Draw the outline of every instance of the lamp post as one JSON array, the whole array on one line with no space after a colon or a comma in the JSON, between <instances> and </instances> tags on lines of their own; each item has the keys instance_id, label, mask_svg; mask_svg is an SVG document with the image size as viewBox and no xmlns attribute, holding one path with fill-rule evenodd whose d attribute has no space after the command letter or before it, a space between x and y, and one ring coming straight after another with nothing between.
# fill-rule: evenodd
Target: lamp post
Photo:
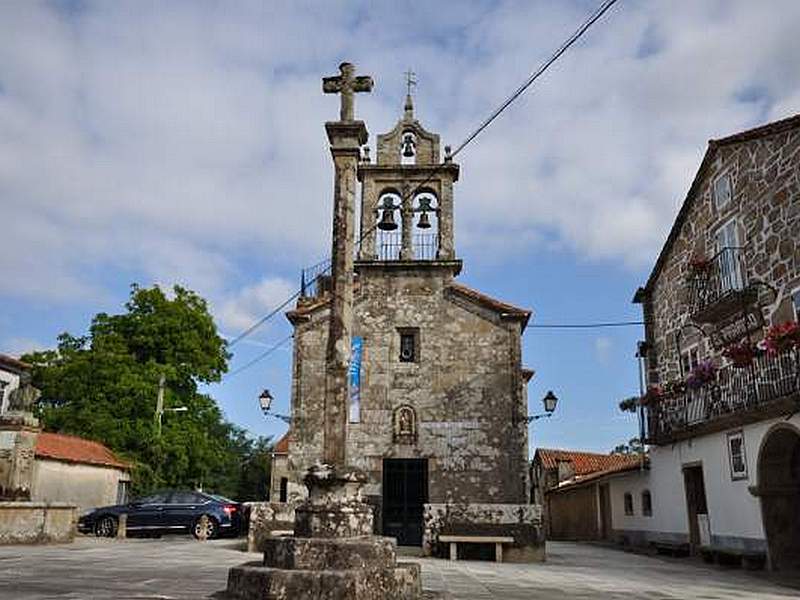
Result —
<instances>
[{"instance_id":1,"label":"lamp post","mask_svg":"<svg viewBox=\"0 0 800 600\"><path fill-rule=\"evenodd\" d=\"M546 417L551 417L555 410L558 402L558 399L551 389L549 390L542 400L545 412L539 414L527 416L523 420L528 424L529 424L536 420Z\"/></svg>"},{"instance_id":2,"label":"lamp post","mask_svg":"<svg viewBox=\"0 0 800 600\"><path fill-rule=\"evenodd\" d=\"M265 388L258 397L261 410L265 416L271 416L279 419L288 424L292 423L292 417L290 416L278 414L271 412L271 404L274 399L269 390Z\"/></svg>"}]
</instances>

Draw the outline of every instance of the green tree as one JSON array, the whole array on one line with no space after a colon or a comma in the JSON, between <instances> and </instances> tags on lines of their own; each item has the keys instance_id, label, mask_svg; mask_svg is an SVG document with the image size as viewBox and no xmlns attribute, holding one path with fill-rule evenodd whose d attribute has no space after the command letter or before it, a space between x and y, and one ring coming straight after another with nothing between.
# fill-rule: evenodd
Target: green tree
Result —
<instances>
[{"instance_id":1,"label":"green tree","mask_svg":"<svg viewBox=\"0 0 800 600\"><path fill-rule=\"evenodd\" d=\"M242 465L251 458L254 448L268 444L268 440L250 440L244 431L227 422L213 398L198 391L198 384L219 381L226 371L229 357L225 341L218 333L205 300L191 291L176 285L168 295L160 287L144 288L134 285L122 315L97 314L92 321L88 335L79 337L65 333L59 336L57 349L25 355L24 359L33 365L34 384L42 390L39 411L44 427L48 430L78 435L103 442L134 463L134 490L141 493L160 487L199 487L234 497L242 487ZM186 406L186 413L164 413L160 436L154 422L159 379L165 379L165 408Z\"/></svg>"},{"instance_id":2,"label":"green tree","mask_svg":"<svg viewBox=\"0 0 800 600\"><path fill-rule=\"evenodd\" d=\"M639 438L631 438L627 444L621 444L616 446L611 452L611 454L641 454L644 450L644 446Z\"/></svg>"}]
</instances>

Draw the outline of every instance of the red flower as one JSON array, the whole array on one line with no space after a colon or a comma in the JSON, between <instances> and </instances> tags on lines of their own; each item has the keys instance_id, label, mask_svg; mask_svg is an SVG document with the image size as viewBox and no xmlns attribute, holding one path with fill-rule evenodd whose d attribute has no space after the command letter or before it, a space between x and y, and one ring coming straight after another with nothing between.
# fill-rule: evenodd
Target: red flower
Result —
<instances>
[{"instance_id":1,"label":"red flower","mask_svg":"<svg viewBox=\"0 0 800 600\"><path fill-rule=\"evenodd\" d=\"M789 321L771 327L766 334L764 342L768 352L772 354L777 354L789 351L791 349L800 347L800 327L796 321Z\"/></svg>"}]
</instances>

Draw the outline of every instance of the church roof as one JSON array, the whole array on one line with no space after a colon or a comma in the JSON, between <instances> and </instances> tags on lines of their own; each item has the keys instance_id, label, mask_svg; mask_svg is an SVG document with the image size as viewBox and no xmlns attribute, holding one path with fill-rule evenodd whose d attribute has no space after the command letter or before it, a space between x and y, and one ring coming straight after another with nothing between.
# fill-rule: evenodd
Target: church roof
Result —
<instances>
[{"instance_id":1,"label":"church roof","mask_svg":"<svg viewBox=\"0 0 800 600\"><path fill-rule=\"evenodd\" d=\"M445 290L456 294L499 314L504 317L521 320L526 327L532 314L530 310L524 309L494 298L460 283L452 282L446 286ZM318 310L327 306L330 302L330 296L326 294L319 298L299 305L294 309L286 313L287 318L294 324Z\"/></svg>"},{"instance_id":2,"label":"church roof","mask_svg":"<svg viewBox=\"0 0 800 600\"><path fill-rule=\"evenodd\" d=\"M626 468L632 465L638 465L640 461L639 455L611 454L605 454L582 451L555 449L544 449L540 448L536 450L534 460L538 457L544 469L549 470L558 468L558 463L564 461L572 463L575 476L583 476L598 472L608 471L609 469Z\"/></svg>"},{"instance_id":3,"label":"church roof","mask_svg":"<svg viewBox=\"0 0 800 600\"><path fill-rule=\"evenodd\" d=\"M35 449L35 456L45 458L75 463L96 465L117 468L127 470L131 468L131 464L121 460L107 447L101 443L76 436L55 433L43 432L38 434Z\"/></svg>"},{"instance_id":4,"label":"church roof","mask_svg":"<svg viewBox=\"0 0 800 600\"><path fill-rule=\"evenodd\" d=\"M682 226L687 217L707 170L715 157L718 149L734 144L751 141L760 138L785 132L800 127L800 113L793 116L718 139L709 140L707 149L664 245L659 255L645 286L638 289L634 298L633 302L641 302L646 291L651 288L667 260L670 250L678 237Z\"/></svg>"},{"instance_id":5,"label":"church roof","mask_svg":"<svg viewBox=\"0 0 800 600\"><path fill-rule=\"evenodd\" d=\"M273 454L288 454L289 446L290 441L291 437L290 435L291 431L287 431L279 440L273 447Z\"/></svg>"}]
</instances>

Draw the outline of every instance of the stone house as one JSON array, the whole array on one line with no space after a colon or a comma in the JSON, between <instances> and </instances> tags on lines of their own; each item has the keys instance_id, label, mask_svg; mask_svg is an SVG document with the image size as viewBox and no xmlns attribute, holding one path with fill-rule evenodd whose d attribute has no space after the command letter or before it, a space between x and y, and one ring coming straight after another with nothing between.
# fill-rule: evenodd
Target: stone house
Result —
<instances>
[{"instance_id":1,"label":"stone house","mask_svg":"<svg viewBox=\"0 0 800 600\"><path fill-rule=\"evenodd\" d=\"M691 550L744 555L768 555L772 568L800 568L800 417L796 413L800 399L798 346L795 331L800 305L800 115L709 142L705 155L647 283L635 293L634 302L641 303L646 327L639 354L648 389L640 409L643 437L650 446L650 471L631 478L629 494L635 499L648 490L652 515L644 519L630 520L630 529L619 534L642 543L662 542L687 545ZM789 322L780 332L771 327Z\"/></svg>"},{"instance_id":2,"label":"stone house","mask_svg":"<svg viewBox=\"0 0 800 600\"><path fill-rule=\"evenodd\" d=\"M451 526L453 521L473 525L477 514L486 514L487 526L523 524L535 530L537 510L529 505L526 383L533 373L522 366L521 338L532 312L498 300L455 281L463 266L454 249L453 188L459 177L459 166L450 159L448 147L442 162L439 136L424 129L414 116L411 96L406 99L404 115L390 132L377 137L377 163L370 162L368 150L357 167L360 186L360 242L355 263L355 292L347 450L348 461L370 475L365 491L376 512L376 533L396 537L400 544L421 545L430 551L435 542L435 532ZM289 497L305 495L301 480L307 469L322 458L323 407L325 384L325 360L330 294L325 264L303 273L303 296L287 315L294 328L292 403L292 435L288 446ZM513 561L513 548L505 556Z\"/></svg>"}]
</instances>

